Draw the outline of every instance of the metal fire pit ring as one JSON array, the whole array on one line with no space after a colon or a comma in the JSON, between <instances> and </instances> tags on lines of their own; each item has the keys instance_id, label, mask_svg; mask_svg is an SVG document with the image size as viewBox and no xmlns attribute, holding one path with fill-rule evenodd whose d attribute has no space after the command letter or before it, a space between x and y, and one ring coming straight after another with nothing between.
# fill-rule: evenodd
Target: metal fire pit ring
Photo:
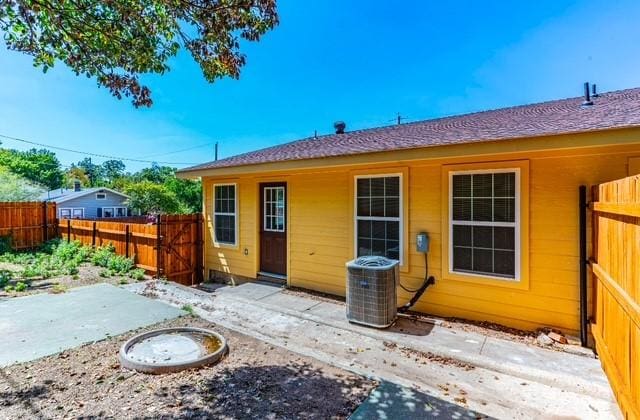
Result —
<instances>
[{"instance_id":1,"label":"metal fire pit ring","mask_svg":"<svg viewBox=\"0 0 640 420\"><path fill-rule=\"evenodd\" d=\"M189 327L177 327L153 330L136 335L123 344L119 353L119 359L122 367L140 372L154 374L168 373L205 366L218 362L226 353L228 349L226 339L214 331L206 329ZM215 343L216 349L207 349Z\"/></svg>"}]
</instances>

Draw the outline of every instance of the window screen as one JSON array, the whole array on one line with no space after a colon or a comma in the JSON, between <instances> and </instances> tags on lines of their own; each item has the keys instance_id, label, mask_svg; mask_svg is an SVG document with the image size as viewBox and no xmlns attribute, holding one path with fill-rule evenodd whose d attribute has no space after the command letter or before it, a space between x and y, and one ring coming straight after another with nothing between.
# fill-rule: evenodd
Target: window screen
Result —
<instances>
[{"instance_id":1,"label":"window screen","mask_svg":"<svg viewBox=\"0 0 640 420\"><path fill-rule=\"evenodd\" d=\"M214 222L215 240L221 243L236 244L236 185L216 185L214 188Z\"/></svg>"},{"instance_id":2,"label":"window screen","mask_svg":"<svg viewBox=\"0 0 640 420\"><path fill-rule=\"evenodd\" d=\"M453 174L451 178L451 237L452 267L453 271L482 274L508 278L516 278L516 237L518 217L516 213L517 193L516 184L517 180L516 171L502 171L493 173L467 173Z\"/></svg>"},{"instance_id":3,"label":"window screen","mask_svg":"<svg viewBox=\"0 0 640 420\"><path fill-rule=\"evenodd\" d=\"M115 217L114 216L114 208L112 207L103 207L102 210L102 217L107 218Z\"/></svg>"},{"instance_id":4,"label":"window screen","mask_svg":"<svg viewBox=\"0 0 640 420\"><path fill-rule=\"evenodd\" d=\"M70 218L71 216L71 209L66 208L62 208L61 210L60 208L60 218Z\"/></svg>"},{"instance_id":5,"label":"window screen","mask_svg":"<svg viewBox=\"0 0 640 420\"><path fill-rule=\"evenodd\" d=\"M369 177L357 178L356 185L356 222L357 256L378 255L397 260L401 259L400 248L401 213L400 209L401 197L400 176L384 176L382 177Z\"/></svg>"}]
</instances>

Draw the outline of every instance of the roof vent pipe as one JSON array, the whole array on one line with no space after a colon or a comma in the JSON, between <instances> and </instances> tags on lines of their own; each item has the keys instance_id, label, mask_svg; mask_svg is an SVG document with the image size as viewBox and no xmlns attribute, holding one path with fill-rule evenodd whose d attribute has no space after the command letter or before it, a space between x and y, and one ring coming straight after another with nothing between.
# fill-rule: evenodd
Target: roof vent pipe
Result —
<instances>
[{"instance_id":1,"label":"roof vent pipe","mask_svg":"<svg viewBox=\"0 0 640 420\"><path fill-rule=\"evenodd\" d=\"M79 180L75 180L73 181L74 187L74 191L76 192L81 191L81 182Z\"/></svg>"},{"instance_id":2,"label":"roof vent pipe","mask_svg":"<svg viewBox=\"0 0 640 420\"><path fill-rule=\"evenodd\" d=\"M584 101L582 104L582 106L589 106L593 105L593 102L591 100L590 93L589 82L585 82L584 85Z\"/></svg>"},{"instance_id":3,"label":"roof vent pipe","mask_svg":"<svg viewBox=\"0 0 640 420\"><path fill-rule=\"evenodd\" d=\"M596 84L594 83L592 86L592 95L590 95L594 98L599 97L599 93L598 95L596 88Z\"/></svg>"},{"instance_id":4,"label":"roof vent pipe","mask_svg":"<svg viewBox=\"0 0 640 420\"><path fill-rule=\"evenodd\" d=\"M342 121L338 121L334 123L335 134L344 134L346 126L346 124Z\"/></svg>"}]
</instances>

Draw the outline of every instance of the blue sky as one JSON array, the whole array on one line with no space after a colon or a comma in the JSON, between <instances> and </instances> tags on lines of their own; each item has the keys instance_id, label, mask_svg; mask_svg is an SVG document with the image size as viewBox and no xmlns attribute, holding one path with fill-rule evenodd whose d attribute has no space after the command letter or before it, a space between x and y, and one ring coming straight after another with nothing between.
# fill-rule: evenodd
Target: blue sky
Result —
<instances>
[{"instance_id":1,"label":"blue sky","mask_svg":"<svg viewBox=\"0 0 640 420\"><path fill-rule=\"evenodd\" d=\"M580 95L583 81L596 82L601 90L615 90L640 86L640 1L581 1L545 0L533 2L464 2L344 0L303 1L285 0L279 1L280 25L258 42L243 45L248 61L239 80L223 80L209 85L188 55L182 53L171 61L172 71L161 77L145 77L156 101L151 109L134 109L127 100L119 101L86 77L77 77L60 64L46 74L32 67L30 58L0 47L0 133L43 143L111 155L189 163L198 163L214 159L212 143L218 140L222 157L312 135L331 132L334 120L344 120L350 130L390 124L398 111L412 121L441 116ZM57 152L64 165L82 159L82 155ZM3 147L26 148L18 143L3 140ZM172 154L165 153L204 144L208 146ZM145 165L127 163L128 169L135 170Z\"/></svg>"}]
</instances>

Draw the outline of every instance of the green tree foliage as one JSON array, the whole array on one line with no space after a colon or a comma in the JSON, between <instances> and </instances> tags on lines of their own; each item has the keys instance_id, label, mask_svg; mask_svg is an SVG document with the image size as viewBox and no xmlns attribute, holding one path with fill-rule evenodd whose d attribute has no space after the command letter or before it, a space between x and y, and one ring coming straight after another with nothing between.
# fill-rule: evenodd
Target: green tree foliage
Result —
<instances>
[{"instance_id":1,"label":"green tree foliage","mask_svg":"<svg viewBox=\"0 0 640 420\"><path fill-rule=\"evenodd\" d=\"M63 181L63 173L59 161L54 153L45 149L32 149L25 151L21 151L10 149L0 149L0 165L8 168L11 172L37 184L41 184L49 189L61 188Z\"/></svg>"},{"instance_id":2,"label":"green tree foliage","mask_svg":"<svg viewBox=\"0 0 640 420\"><path fill-rule=\"evenodd\" d=\"M103 185L103 169L100 165L92 163L92 159L87 157L83 159L76 164L77 167L82 169L82 170L86 175L89 181L89 186L92 187L99 186Z\"/></svg>"},{"instance_id":3,"label":"green tree foliage","mask_svg":"<svg viewBox=\"0 0 640 420\"><path fill-rule=\"evenodd\" d=\"M177 213L186 213L186 209L173 192L169 191L164 185L154 183L150 181L140 181L142 182L132 183L125 188L125 193L129 196L128 205L133 208L144 214Z\"/></svg>"},{"instance_id":4,"label":"green tree foliage","mask_svg":"<svg viewBox=\"0 0 640 420\"><path fill-rule=\"evenodd\" d=\"M73 165L69 169L64 175L64 186L68 188L73 188L74 184L74 181L78 180L84 188L90 186L90 181L83 168Z\"/></svg>"},{"instance_id":5,"label":"green tree foliage","mask_svg":"<svg viewBox=\"0 0 640 420\"><path fill-rule=\"evenodd\" d=\"M46 191L43 187L24 178L16 174L11 172L8 168L0 167L0 201L33 201L38 199L41 194Z\"/></svg>"},{"instance_id":6,"label":"green tree foliage","mask_svg":"<svg viewBox=\"0 0 640 420\"><path fill-rule=\"evenodd\" d=\"M125 165L122 161L118 160L108 160L103 162L101 166L101 172L107 184L112 184L118 179L124 176L125 172Z\"/></svg>"},{"instance_id":7,"label":"green tree foliage","mask_svg":"<svg viewBox=\"0 0 640 420\"><path fill-rule=\"evenodd\" d=\"M185 180L177 178L175 174L176 168L165 166L161 166L154 163L151 167L143 169L131 176L133 180L139 182L147 181L162 185L177 198L180 203L182 203L182 208L181 212L188 213L200 212L202 207L202 194L200 181Z\"/></svg>"},{"instance_id":8,"label":"green tree foliage","mask_svg":"<svg viewBox=\"0 0 640 420\"><path fill-rule=\"evenodd\" d=\"M100 86L107 87L116 98L131 97L134 106L150 106L152 102L149 88L140 83L139 76L148 73L162 74L170 70L168 60L184 47L200 66L206 79L210 82L229 76L238 79L241 67L245 64L245 57L240 51L240 39L255 41L278 23L275 0L127 0L109 1L87 0L2 0L0 4L0 30L5 32L4 38L8 48L34 56L34 65L46 72L59 59L76 73L95 78Z\"/></svg>"}]
</instances>

